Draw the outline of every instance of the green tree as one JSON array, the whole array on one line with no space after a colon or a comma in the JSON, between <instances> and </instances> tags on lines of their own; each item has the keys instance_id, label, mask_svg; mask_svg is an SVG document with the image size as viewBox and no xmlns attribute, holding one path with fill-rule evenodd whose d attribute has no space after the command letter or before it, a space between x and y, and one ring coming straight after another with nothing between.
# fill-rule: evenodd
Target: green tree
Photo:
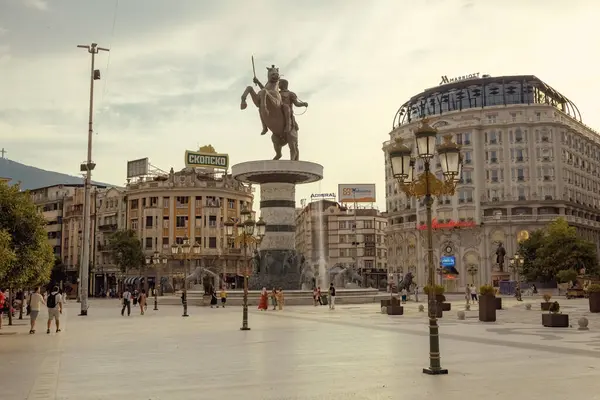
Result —
<instances>
[{"instance_id":1,"label":"green tree","mask_svg":"<svg viewBox=\"0 0 600 400\"><path fill-rule=\"evenodd\" d=\"M596 274L598 270L598 263L596 247L592 242L577 236L575 228L568 225L566 219L560 218L547 225L544 229L534 232L527 241L521 242L520 251L524 258L524 273L529 280L549 281L555 279L560 271L574 270L578 271L582 268L586 269L586 274Z\"/></svg>"},{"instance_id":2,"label":"green tree","mask_svg":"<svg viewBox=\"0 0 600 400\"><path fill-rule=\"evenodd\" d=\"M5 183L0 183L0 260L0 287L9 287L10 294L9 304L12 304L13 297L16 289L40 285L48 282L54 259L53 251L47 241L47 233L44 227L47 221L38 213L29 193L20 191L18 186L9 186ZM12 314L9 312L9 324L12 324Z\"/></svg>"},{"instance_id":3,"label":"green tree","mask_svg":"<svg viewBox=\"0 0 600 400\"><path fill-rule=\"evenodd\" d=\"M115 263L122 272L137 270L141 272L145 269L145 257L142 250L142 245L134 230L122 230L116 232L109 237L109 248Z\"/></svg>"}]
</instances>

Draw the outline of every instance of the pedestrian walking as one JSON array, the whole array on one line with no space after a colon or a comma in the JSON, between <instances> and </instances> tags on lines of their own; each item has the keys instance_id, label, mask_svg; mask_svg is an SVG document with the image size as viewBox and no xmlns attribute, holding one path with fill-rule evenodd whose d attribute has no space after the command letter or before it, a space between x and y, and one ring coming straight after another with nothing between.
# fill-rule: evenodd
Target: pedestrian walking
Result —
<instances>
[{"instance_id":1,"label":"pedestrian walking","mask_svg":"<svg viewBox=\"0 0 600 400\"><path fill-rule=\"evenodd\" d=\"M4 293L4 290L0 288L0 330L2 327L2 323L5 305L6 301L6 297Z\"/></svg>"},{"instance_id":2,"label":"pedestrian walking","mask_svg":"<svg viewBox=\"0 0 600 400\"><path fill-rule=\"evenodd\" d=\"M276 310L277 306L277 291L274 287L271 294L271 298L273 309L271 310Z\"/></svg>"},{"instance_id":3,"label":"pedestrian walking","mask_svg":"<svg viewBox=\"0 0 600 400\"><path fill-rule=\"evenodd\" d=\"M471 301L474 303L478 302L477 289L472 283L471 285L471 290L470 288L471 294Z\"/></svg>"},{"instance_id":4,"label":"pedestrian walking","mask_svg":"<svg viewBox=\"0 0 600 400\"><path fill-rule=\"evenodd\" d=\"M277 299L276 297L278 308L280 310L284 309L283 308L284 302L284 295L282 287L281 289L280 287L277 293Z\"/></svg>"},{"instance_id":5,"label":"pedestrian walking","mask_svg":"<svg viewBox=\"0 0 600 400\"><path fill-rule=\"evenodd\" d=\"M220 291L221 304L222 308L225 308L226 303L227 299L227 292L225 287L222 287Z\"/></svg>"},{"instance_id":6,"label":"pedestrian walking","mask_svg":"<svg viewBox=\"0 0 600 400\"><path fill-rule=\"evenodd\" d=\"M218 308L218 304L216 291L213 287L211 290L211 299L210 306L211 308L215 307Z\"/></svg>"},{"instance_id":7,"label":"pedestrian walking","mask_svg":"<svg viewBox=\"0 0 600 400\"><path fill-rule=\"evenodd\" d=\"M34 292L30 294L28 304L28 308L30 319L30 329L29 333L34 335L35 331L35 325L42 305L46 305L43 297L40 293L40 288L36 287Z\"/></svg>"},{"instance_id":8,"label":"pedestrian walking","mask_svg":"<svg viewBox=\"0 0 600 400\"><path fill-rule=\"evenodd\" d=\"M317 289L317 300L319 304L319 305L323 305L322 295L320 286L318 286Z\"/></svg>"},{"instance_id":9,"label":"pedestrian walking","mask_svg":"<svg viewBox=\"0 0 600 400\"><path fill-rule=\"evenodd\" d=\"M127 315L130 316L131 310L131 301L132 295L128 288L126 288L122 296L122 306L121 315L124 316L125 309L127 309Z\"/></svg>"},{"instance_id":10,"label":"pedestrian walking","mask_svg":"<svg viewBox=\"0 0 600 400\"><path fill-rule=\"evenodd\" d=\"M333 284L333 283L334 282L330 283L328 300L329 304L329 308L330 310L334 310L335 308L335 304L336 290Z\"/></svg>"},{"instance_id":11,"label":"pedestrian walking","mask_svg":"<svg viewBox=\"0 0 600 400\"><path fill-rule=\"evenodd\" d=\"M145 311L147 307L147 298L145 290L146 289L142 289L141 293L138 298L138 302L140 307L141 315L144 315Z\"/></svg>"},{"instance_id":12,"label":"pedestrian walking","mask_svg":"<svg viewBox=\"0 0 600 400\"><path fill-rule=\"evenodd\" d=\"M48 314L47 329L46 333L50 335L50 331L52 320L54 319L56 326L56 333L61 332L60 325L60 316L62 313L63 304L62 301L62 297L59 292L59 288L56 286L54 286L51 292L47 297L46 301L46 305L48 310Z\"/></svg>"},{"instance_id":13,"label":"pedestrian walking","mask_svg":"<svg viewBox=\"0 0 600 400\"><path fill-rule=\"evenodd\" d=\"M263 287L261 293L258 309L262 311L266 311L268 308L268 301L269 295L267 290L266 287Z\"/></svg>"}]
</instances>

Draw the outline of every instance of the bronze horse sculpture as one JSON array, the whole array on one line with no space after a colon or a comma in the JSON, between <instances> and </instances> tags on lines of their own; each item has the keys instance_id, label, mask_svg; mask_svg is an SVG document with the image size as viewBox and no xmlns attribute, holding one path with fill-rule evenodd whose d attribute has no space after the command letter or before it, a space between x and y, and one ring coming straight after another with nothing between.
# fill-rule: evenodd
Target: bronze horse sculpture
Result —
<instances>
[{"instance_id":1,"label":"bronze horse sculpture","mask_svg":"<svg viewBox=\"0 0 600 400\"><path fill-rule=\"evenodd\" d=\"M263 127L261 134L265 134L268 128L272 133L271 138L275 152L274 160L279 160L282 156L281 151L284 145L288 145L290 149L290 160L298 160L299 157L297 125L293 119L291 104L287 104L280 91L280 78L279 69L273 65L267 68L268 82L263 86L254 76L254 83L261 87L259 91L255 92L254 88L250 86L246 88L241 97L241 110L247 109L246 99L249 94L253 102L258 109ZM306 103L298 102L293 92L287 91L287 81L281 80L285 85L285 94L293 94L296 105L305 105Z\"/></svg>"}]
</instances>

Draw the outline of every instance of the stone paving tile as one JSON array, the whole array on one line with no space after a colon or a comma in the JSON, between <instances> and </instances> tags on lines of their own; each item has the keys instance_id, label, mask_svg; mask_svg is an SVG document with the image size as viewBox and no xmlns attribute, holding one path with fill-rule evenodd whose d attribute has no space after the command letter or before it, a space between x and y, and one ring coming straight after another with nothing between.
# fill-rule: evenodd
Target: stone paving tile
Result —
<instances>
[{"instance_id":1,"label":"stone paving tile","mask_svg":"<svg viewBox=\"0 0 600 400\"><path fill-rule=\"evenodd\" d=\"M501 398L514 397L514 393L529 399L564 399L572 397L575 387L579 398L600 399L595 385L600 367L598 351L580 352L578 345L561 343L555 346L573 350L572 354L541 347L543 340L536 336L529 337L529 344L492 329L503 329L515 325L538 329L524 323L487 325L447 319L441 324L442 363L451 371L448 376L431 377L421 374L421 368L427 364L428 341L425 317L416 311L409 318L380 315L377 305L359 306L340 306L333 312L324 307L291 307L279 312L250 312L250 332L240 332L241 312L240 307L221 309L191 308L189 318L181 318L179 307L163 307L157 312L149 310L145 316L120 317L117 302L92 301L89 317L77 317L77 304L68 304L63 333L27 335L26 330L16 335L0 337L0 399L125 399L132 400L227 399L292 400L327 399L426 399L436 396L445 399L463 399L466 393L471 397Z\"/></svg>"}]
</instances>

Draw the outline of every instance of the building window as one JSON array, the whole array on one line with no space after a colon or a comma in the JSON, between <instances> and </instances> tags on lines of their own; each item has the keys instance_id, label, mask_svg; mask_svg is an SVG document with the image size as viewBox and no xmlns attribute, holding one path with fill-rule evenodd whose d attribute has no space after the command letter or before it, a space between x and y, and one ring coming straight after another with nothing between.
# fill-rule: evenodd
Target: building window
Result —
<instances>
[{"instance_id":1,"label":"building window","mask_svg":"<svg viewBox=\"0 0 600 400\"><path fill-rule=\"evenodd\" d=\"M179 228L187 228L188 226L188 217L186 216L177 216L176 219L176 227Z\"/></svg>"},{"instance_id":2,"label":"building window","mask_svg":"<svg viewBox=\"0 0 600 400\"><path fill-rule=\"evenodd\" d=\"M470 151L466 151L462 154L464 155L464 160L465 164L472 164L472 152Z\"/></svg>"},{"instance_id":3,"label":"building window","mask_svg":"<svg viewBox=\"0 0 600 400\"><path fill-rule=\"evenodd\" d=\"M163 208L168 208L169 206L169 197L163 197Z\"/></svg>"},{"instance_id":4,"label":"building window","mask_svg":"<svg viewBox=\"0 0 600 400\"><path fill-rule=\"evenodd\" d=\"M374 257L375 255L375 250L377 250L373 247L365 247L364 252L364 256L369 257Z\"/></svg>"},{"instance_id":5,"label":"building window","mask_svg":"<svg viewBox=\"0 0 600 400\"><path fill-rule=\"evenodd\" d=\"M136 219L132 219L131 222L131 229L133 230L137 230L138 228L138 220Z\"/></svg>"},{"instance_id":6,"label":"building window","mask_svg":"<svg viewBox=\"0 0 600 400\"><path fill-rule=\"evenodd\" d=\"M347 257L347 249L339 249L339 257Z\"/></svg>"},{"instance_id":7,"label":"building window","mask_svg":"<svg viewBox=\"0 0 600 400\"><path fill-rule=\"evenodd\" d=\"M372 229L374 228L373 221L369 220L365 220L367 221L364 221L364 229Z\"/></svg>"},{"instance_id":8,"label":"building window","mask_svg":"<svg viewBox=\"0 0 600 400\"><path fill-rule=\"evenodd\" d=\"M215 237L209 237L209 241L208 246L210 248L217 248L217 238Z\"/></svg>"},{"instance_id":9,"label":"building window","mask_svg":"<svg viewBox=\"0 0 600 400\"><path fill-rule=\"evenodd\" d=\"M146 216L145 221L145 227L148 228L152 228L153 226L153 217L151 216Z\"/></svg>"},{"instance_id":10,"label":"building window","mask_svg":"<svg viewBox=\"0 0 600 400\"><path fill-rule=\"evenodd\" d=\"M364 260L364 266L366 269L370 269L374 268L374 260Z\"/></svg>"},{"instance_id":11,"label":"building window","mask_svg":"<svg viewBox=\"0 0 600 400\"><path fill-rule=\"evenodd\" d=\"M177 196L176 199L177 208L184 208L188 206L189 202L189 197L185 196Z\"/></svg>"},{"instance_id":12,"label":"building window","mask_svg":"<svg viewBox=\"0 0 600 400\"><path fill-rule=\"evenodd\" d=\"M491 150L493 151L487 151L486 154L486 160L490 162L491 163L497 163L498 161L498 152L495 150Z\"/></svg>"},{"instance_id":13,"label":"building window","mask_svg":"<svg viewBox=\"0 0 600 400\"><path fill-rule=\"evenodd\" d=\"M227 200L228 204L228 208L230 209L234 209L235 207L235 200L233 199L229 199Z\"/></svg>"},{"instance_id":14,"label":"building window","mask_svg":"<svg viewBox=\"0 0 600 400\"><path fill-rule=\"evenodd\" d=\"M339 229L341 230L346 229L346 221L340 221L339 224Z\"/></svg>"},{"instance_id":15,"label":"building window","mask_svg":"<svg viewBox=\"0 0 600 400\"><path fill-rule=\"evenodd\" d=\"M158 205L158 197L150 197L150 207L157 207Z\"/></svg>"},{"instance_id":16,"label":"building window","mask_svg":"<svg viewBox=\"0 0 600 400\"><path fill-rule=\"evenodd\" d=\"M346 235L339 235L339 243L346 243Z\"/></svg>"},{"instance_id":17,"label":"building window","mask_svg":"<svg viewBox=\"0 0 600 400\"><path fill-rule=\"evenodd\" d=\"M208 224L209 222L209 227L211 227L213 228L217 226L217 220L215 215L211 215L210 214Z\"/></svg>"},{"instance_id":18,"label":"building window","mask_svg":"<svg viewBox=\"0 0 600 400\"><path fill-rule=\"evenodd\" d=\"M367 234L369 235L364 235L364 242L367 243L375 243L375 235L373 234Z\"/></svg>"},{"instance_id":19,"label":"building window","mask_svg":"<svg viewBox=\"0 0 600 400\"><path fill-rule=\"evenodd\" d=\"M145 239L145 248L148 249L152 249L153 239L152 237L148 237L146 238Z\"/></svg>"},{"instance_id":20,"label":"building window","mask_svg":"<svg viewBox=\"0 0 600 400\"><path fill-rule=\"evenodd\" d=\"M163 236L162 241L163 248L169 246L169 237L164 237Z\"/></svg>"},{"instance_id":21,"label":"building window","mask_svg":"<svg viewBox=\"0 0 600 400\"><path fill-rule=\"evenodd\" d=\"M167 217L163 217L163 228L168 229L169 227L169 218Z\"/></svg>"},{"instance_id":22,"label":"building window","mask_svg":"<svg viewBox=\"0 0 600 400\"><path fill-rule=\"evenodd\" d=\"M138 209L139 205L139 200L137 199L133 199L135 200L131 200L130 205L131 210L135 210Z\"/></svg>"}]
</instances>

